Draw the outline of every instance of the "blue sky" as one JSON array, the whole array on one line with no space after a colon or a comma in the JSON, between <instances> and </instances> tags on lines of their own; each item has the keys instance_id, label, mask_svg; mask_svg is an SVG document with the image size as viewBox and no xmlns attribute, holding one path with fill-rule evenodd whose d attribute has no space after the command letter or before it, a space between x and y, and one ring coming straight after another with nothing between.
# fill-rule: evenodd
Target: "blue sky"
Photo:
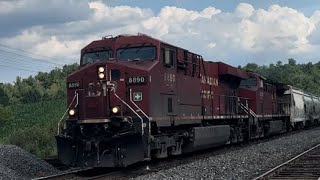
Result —
<instances>
[{"instance_id":1,"label":"blue sky","mask_svg":"<svg viewBox=\"0 0 320 180\"><path fill-rule=\"evenodd\" d=\"M162 0L158 1L136 0L111 0L107 1L102 1L112 6L125 5L142 7L143 8L151 8L155 12L159 12L163 6L174 6L194 10L198 11L203 9L209 6L212 6L229 12L234 10L240 2L243 3L248 3L252 5L256 8L262 8L266 9L273 4L278 4L282 6L287 6L292 8L297 9L302 12L306 15L311 15L314 11L319 9L320 3L318 3L314 0L301 0L303 1L295 0L246 0L242 1L236 0L203 0L199 1L189 0Z\"/></svg>"},{"instance_id":2,"label":"blue sky","mask_svg":"<svg viewBox=\"0 0 320 180\"><path fill-rule=\"evenodd\" d=\"M320 1L266 0L237 1L211 0L194 1L190 0L161 0L157 1L141 0L84 0L80 1L72 0L0 0L0 82L14 82L17 76L26 77L30 75L35 75L37 71L47 71L62 64L68 64L79 61L79 50L88 43L109 34L116 35L125 33L134 34L141 32L182 47L202 55L206 60L221 61L237 66L252 62L263 64L275 63L280 60L285 61L289 58L295 58L298 63L309 62L318 62L320 58L318 51L320 43Z\"/></svg>"}]
</instances>

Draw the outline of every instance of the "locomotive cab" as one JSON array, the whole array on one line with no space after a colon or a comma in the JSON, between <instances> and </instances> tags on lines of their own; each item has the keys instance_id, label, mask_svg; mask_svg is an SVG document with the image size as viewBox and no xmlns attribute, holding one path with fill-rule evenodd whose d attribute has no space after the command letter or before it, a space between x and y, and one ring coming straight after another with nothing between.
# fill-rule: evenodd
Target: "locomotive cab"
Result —
<instances>
[{"instance_id":1,"label":"locomotive cab","mask_svg":"<svg viewBox=\"0 0 320 180\"><path fill-rule=\"evenodd\" d=\"M65 164L73 166L111 167L124 166L150 158L149 144L150 122L148 111L149 92L151 80L150 71L159 62L158 57L159 56L157 44L147 37L141 36L140 38L119 36L114 38L109 38L93 42L84 48L81 52L80 69L67 77L68 117L63 128L59 125L59 133L56 137L58 146L58 151L59 159Z\"/></svg>"},{"instance_id":2,"label":"locomotive cab","mask_svg":"<svg viewBox=\"0 0 320 180\"><path fill-rule=\"evenodd\" d=\"M263 77L257 74L250 72L248 72L250 77L247 79L241 81L240 86L240 92L241 96L250 98L249 105L250 108L257 114L270 115L279 113L277 111L276 87L270 83Z\"/></svg>"}]
</instances>

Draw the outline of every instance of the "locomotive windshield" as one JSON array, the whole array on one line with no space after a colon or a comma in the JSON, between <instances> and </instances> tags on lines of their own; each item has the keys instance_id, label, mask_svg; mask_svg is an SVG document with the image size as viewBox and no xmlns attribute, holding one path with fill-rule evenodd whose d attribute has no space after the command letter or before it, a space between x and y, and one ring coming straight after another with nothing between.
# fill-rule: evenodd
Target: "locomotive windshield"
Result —
<instances>
[{"instance_id":1,"label":"locomotive windshield","mask_svg":"<svg viewBox=\"0 0 320 180\"><path fill-rule=\"evenodd\" d=\"M156 58L156 48L151 46L143 46L145 47L122 48L118 49L117 52L117 58L120 60L152 60Z\"/></svg>"},{"instance_id":2,"label":"locomotive windshield","mask_svg":"<svg viewBox=\"0 0 320 180\"><path fill-rule=\"evenodd\" d=\"M84 54L81 61L81 65L88 64L90 64L98 60L106 60L110 58L112 58L112 52L111 50L107 50L105 51L101 51L86 53Z\"/></svg>"}]
</instances>

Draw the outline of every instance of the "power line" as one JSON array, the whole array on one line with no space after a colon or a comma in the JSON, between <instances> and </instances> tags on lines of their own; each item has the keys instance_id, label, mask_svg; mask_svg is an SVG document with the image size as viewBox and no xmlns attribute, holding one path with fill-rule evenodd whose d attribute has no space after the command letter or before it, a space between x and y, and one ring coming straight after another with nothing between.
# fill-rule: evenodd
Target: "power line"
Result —
<instances>
[{"instance_id":1,"label":"power line","mask_svg":"<svg viewBox=\"0 0 320 180\"><path fill-rule=\"evenodd\" d=\"M0 60L5 61L6 64L0 64L0 68L15 69L34 73L38 73L44 71L48 71L58 67L64 66L66 64L56 63L51 61L48 59L55 60L59 60L57 59L44 56L38 55L34 53L19 49L14 48L4 45L0 43ZM34 61L36 61L39 63L34 63ZM33 69L40 69L38 70L31 70ZM38 58L38 57L42 57L43 58ZM26 53L21 53L24 52Z\"/></svg>"},{"instance_id":2,"label":"power line","mask_svg":"<svg viewBox=\"0 0 320 180\"><path fill-rule=\"evenodd\" d=\"M0 57L11 58L15 60L17 60L23 62L34 64L35 63L35 60L31 58L27 58L19 56L13 55L9 53L4 52L0 52L1 56ZM36 61L36 63L38 63L46 66L53 67L57 67L57 65L47 64L49 63L45 62Z\"/></svg>"},{"instance_id":3,"label":"power line","mask_svg":"<svg viewBox=\"0 0 320 180\"><path fill-rule=\"evenodd\" d=\"M36 54L32 52L21 49L15 48L5 45L1 43L0 42L0 46L5 47L5 48L13 50L19 52L23 51L24 52L28 54L44 58L45 59L58 60L62 59L60 57L59 59L55 57L50 57L42 55ZM64 57L62 58L68 60L70 60L70 61L72 60Z\"/></svg>"},{"instance_id":4,"label":"power line","mask_svg":"<svg viewBox=\"0 0 320 180\"><path fill-rule=\"evenodd\" d=\"M11 65L15 67L18 67L28 69L36 69L40 71L44 71L50 69L54 69L54 67L45 67L36 65L21 63L21 62L10 59L11 60L7 59L0 58L0 64L2 61L2 64L7 65Z\"/></svg>"},{"instance_id":5,"label":"power line","mask_svg":"<svg viewBox=\"0 0 320 180\"><path fill-rule=\"evenodd\" d=\"M47 60L35 58L25 55L12 52L1 49L0 50L0 51L8 53L14 55L23 57L28 58L35 59L33 60L46 62L48 63L53 64L60 66L63 66L63 64L57 63L52 62Z\"/></svg>"},{"instance_id":6,"label":"power line","mask_svg":"<svg viewBox=\"0 0 320 180\"><path fill-rule=\"evenodd\" d=\"M31 72L35 72L37 73L40 71L34 71L26 69L16 67L5 65L0 64L0 67L10 68L20 70Z\"/></svg>"},{"instance_id":7,"label":"power line","mask_svg":"<svg viewBox=\"0 0 320 180\"><path fill-rule=\"evenodd\" d=\"M7 61L9 60L14 62L18 62L24 64L35 66L35 64L32 58L28 59L21 57L9 54L10 53L3 52L3 55L5 56L0 56L1 57L6 58L3 60L7 59ZM47 64L46 62L40 62L36 65L39 66L46 68L54 68L58 66L56 66Z\"/></svg>"}]
</instances>

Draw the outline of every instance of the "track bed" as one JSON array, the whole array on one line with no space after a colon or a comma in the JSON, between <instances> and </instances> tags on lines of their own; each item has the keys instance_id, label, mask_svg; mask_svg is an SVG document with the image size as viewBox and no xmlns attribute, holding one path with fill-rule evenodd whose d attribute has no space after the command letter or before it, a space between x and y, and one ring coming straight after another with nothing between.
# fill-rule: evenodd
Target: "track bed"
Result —
<instances>
[{"instance_id":1,"label":"track bed","mask_svg":"<svg viewBox=\"0 0 320 180\"><path fill-rule=\"evenodd\" d=\"M260 179L277 180L282 180L303 179L319 179L320 175L320 144L319 144L315 146L284 163L278 166L263 174L257 178L254 179L256 180Z\"/></svg>"},{"instance_id":2,"label":"track bed","mask_svg":"<svg viewBox=\"0 0 320 180\"><path fill-rule=\"evenodd\" d=\"M307 131L293 132L283 135L279 135L244 144L220 147L185 155L175 157L136 164L123 169L102 169L85 171L68 174L67 172L64 176L49 177L43 179L62 179L60 178L73 179L127 179L131 178L140 179L182 179L180 178L189 179L250 179L254 178L283 162L297 155L296 153L305 151L305 149L320 143L320 128L316 128Z\"/></svg>"},{"instance_id":3,"label":"track bed","mask_svg":"<svg viewBox=\"0 0 320 180\"><path fill-rule=\"evenodd\" d=\"M303 152L316 144L320 144L320 129L318 128L296 133L290 133L284 136L280 136L269 138L259 142L254 142L247 144L241 145L241 147L229 148L219 150L214 153L208 153L207 155L193 156L190 161L181 160L183 161L173 163L163 168L158 168L156 171L136 177L137 180L153 179L201 179L252 179L297 155L297 153Z\"/></svg>"}]
</instances>

